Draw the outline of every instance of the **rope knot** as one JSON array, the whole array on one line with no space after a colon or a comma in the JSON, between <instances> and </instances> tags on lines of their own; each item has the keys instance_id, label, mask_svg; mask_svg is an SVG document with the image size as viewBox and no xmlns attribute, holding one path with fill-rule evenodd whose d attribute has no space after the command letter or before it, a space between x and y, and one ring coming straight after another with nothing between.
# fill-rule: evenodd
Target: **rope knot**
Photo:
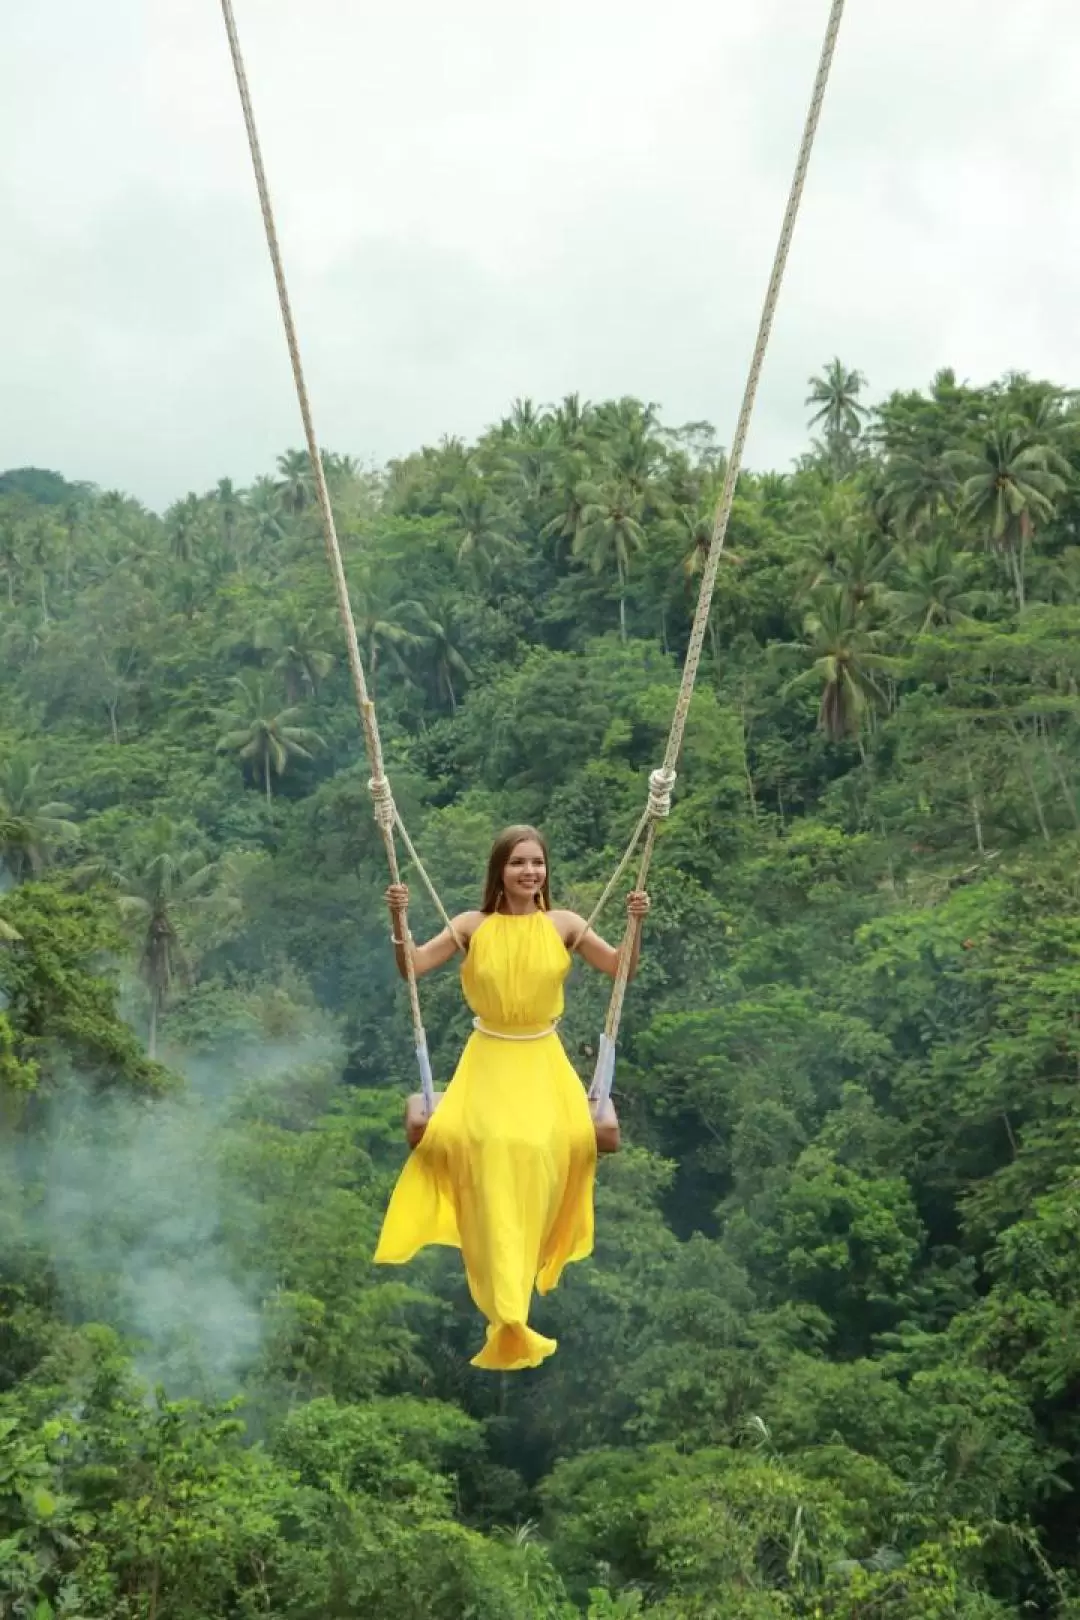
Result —
<instances>
[{"instance_id":1,"label":"rope knot","mask_svg":"<svg viewBox=\"0 0 1080 1620\"><path fill-rule=\"evenodd\" d=\"M672 792L676 779L676 771L662 767L650 772L647 812L650 819L655 820L665 819L670 813L672 804Z\"/></svg>"},{"instance_id":2,"label":"rope knot","mask_svg":"<svg viewBox=\"0 0 1080 1620\"><path fill-rule=\"evenodd\" d=\"M384 776L369 780L369 790L372 796L374 816L379 826L384 830L394 827L396 819L396 809L389 780Z\"/></svg>"}]
</instances>

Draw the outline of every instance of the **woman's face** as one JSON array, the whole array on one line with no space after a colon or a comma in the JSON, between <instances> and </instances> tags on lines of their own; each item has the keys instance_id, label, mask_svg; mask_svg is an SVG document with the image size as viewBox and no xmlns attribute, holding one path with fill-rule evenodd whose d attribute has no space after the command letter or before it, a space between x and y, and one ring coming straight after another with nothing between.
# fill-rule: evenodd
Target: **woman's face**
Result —
<instances>
[{"instance_id":1,"label":"woman's face","mask_svg":"<svg viewBox=\"0 0 1080 1620\"><path fill-rule=\"evenodd\" d=\"M541 891L546 877L546 862L541 844L531 839L517 843L511 851L503 871L502 881L505 894L510 901L534 903Z\"/></svg>"}]
</instances>

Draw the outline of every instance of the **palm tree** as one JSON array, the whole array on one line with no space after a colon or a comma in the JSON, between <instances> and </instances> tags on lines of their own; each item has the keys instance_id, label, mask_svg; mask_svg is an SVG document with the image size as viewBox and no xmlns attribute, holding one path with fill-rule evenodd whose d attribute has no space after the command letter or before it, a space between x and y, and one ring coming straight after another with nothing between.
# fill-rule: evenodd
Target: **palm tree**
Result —
<instances>
[{"instance_id":1,"label":"palm tree","mask_svg":"<svg viewBox=\"0 0 1080 1620\"><path fill-rule=\"evenodd\" d=\"M885 469L884 506L902 532L912 536L933 525L942 513L950 509L957 494L957 480L945 454L922 448L918 450L899 451L890 458Z\"/></svg>"},{"instance_id":2,"label":"palm tree","mask_svg":"<svg viewBox=\"0 0 1080 1620\"><path fill-rule=\"evenodd\" d=\"M290 761L297 759L311 760L313 749L323 745L322 740L312 729L294 724L300 710L293 706L276 711L276 704L268 694L264 678L259 672L248 670L232 679L239 698L235 709L219 711L219 720L228 728L216 744L218 753L232 753L262 781L268 806L272 804L272 779L283 775Z\"/></svg>"},{"instance_id":3,"label":"palm tree","mask_svg":"<svg viewBox=\"0 0 1080 1620\"><path fill-rule=\"evenodd\" d=\"M366 571L354 582L350 580L350 595L358 637L364 659L370 693L373 698L377 695L378 679L383 658L388 655L401 673L405 672L405 653L422 645L423 635L410 627L410 620L422 626L425 621L425 613L419 602L409 599L390 602L381 595L371 571Z\"/></svg>"},{"instance_id":4,"label":"palm tree","mask_svg":"<svg viewBox=\"0 0 1080 1620\"><path fill-rule=\"evenodd\" d=\"M973 588L974 561L968 554L955 552L947 536L939 537L914 551L901 568L897 577L897 587L886 594L885 601L898 628L922 634L936 627L969 622L975 609L987 600L987 593Z\"/></svg>"},{"instance_id":5,"label":"palm tree","mask_svg":"<svg viewBox=\"0 0 1080 1620\"><path fill-rule=\"evenodd\" d=\"M893 662L879 650L884 639L884 631L869 627L864 610L856 605L845 588L830 584L815 591L813 606L806 619L804 649L812 658L811 667L789 684L793 688L818 682L822 690L817 724L834 742L848 735L859 738L865 715L887 706L887 695L876 679L877 673L889 670Z\"/></svg>"},{"instance_id":6,"label":"palm tree","mask_svg":"<svg viewBox=\"0 0 1080 1620\"><path fill-rule=\"evenodd\" d=\"M823 429L826 449L835 471L844 471L849 462L852 448L860 433L869 410L860 403L859 396L867 381L861 372L848 368L836 357L822 375L809 378L810 392L805 401L806 405L816 407L810 419L811 428L820 425Z\"/></svg>"},{"instance_id":7,"label":"palm tree","mask_svg":"<svg viewBox=\"0 0 1080 1620\"><path fill-rule=\"evenodd\" d=\"M654 475L664 459L665 447L658 434L658 419L656 406L642 405L637 400L625 399L599 407L594 414L593 422L602 442L602 455L615 480L643 502L648 495L657 493L653 483Z\"/></svg>"},{"instance_id":8,"label":"palm tree","mask_svg":"<svg viewBox=\"0 0 1080 1620\"><path fill-rule=\"evenodd\" d=\"M39 784L40 762L33 761L26 750L16 750L0 767L0 855L16 881L38 876L50 863L57 848L73 842L78 836L73 807L62 801L45 799Z\"/></svg>"},{"instance_id":9,"label":"palm tree","mask_svg":"<svg viewBox=\"0 0 1080 1620\"><path fill-rule=\"evenodd\" d=\"M277 655L273 668L283 673L288 703L295 706L306 696L317 697L320 684L329 674L335 663L335 656L323 646L327 638L319 616L313 613L305 616L295 615L265 622L255 629L255 647Z\"/></svg>"},{"instance_id":10,"label":"palm tree","mask_svg":"<svg viewBox=\"0 0 1080 1620\"><path fill-rule=\"evenodd\" d=\"M645 533L640 518L640 501L626 486L609 485L602 489L591 489L585 492L579 527L572 545L572 555L583 558L594 573L599 573L613 561L615 567L618 585L620 637L626 641L626 586L631 554L645 546Z\"/></svg>"},{"instance_id":11,"label":"palm tree","mask_svg":"<svg viewBox=\"0 0 1080 1620\"><path fill-rule=\"evenodd\" d=\"M458 680L471 678L471 670L460 647L455 600L449 596L420 604L419 643L423 650L424 660L431 677L437 699L446 703L451 713L456 712L458 701Z\"/></svg>"},{"instance_id":12,"label":"palm tree","mask_svg":"<svg viewBox=\"0 0 1080 1620\"><path fill-rule=\"evenodd\" d=\"M111 884L119 890L118 903L122 915L134 930L139 949L138 971L149 992L150 1006L147 1048L149 1058L156 1058L159 1019L177 979L188 970L180 944L179 920L185 910L206 897L206 891L217 872L216 863L207 863L197 849L181 844L176 828L164 816L153 823L146 848L125 867L108 873Z\"/></svg>"},{"instance_id":13,"label":"palm tree","mask_svg":"<svg viewBox=\"0 0 1080 1620\"><path fill-rule=\"evenodd\" d=\"M1069 465L1049 442L1032 437L1027 429L1012 422L998 421L986 435L980 453L957 451L948 458L961 483L961 516L985 534L991 547L1005 553L1012 575L1018 608L1024 606L1024 558L1037 526L1055 515L1057 498L1065 491Z\"/></svg>"},{"instance_id":14,"label":"palm tree","mask_svg":"<svg viewBox=\"0 0 1080 1620\"><path fill-rule=\"evenodd\" d=\"M191 564L199 554L205 535L204 512L202 503L197 495L189 494L172 505L166 514L165 521L169 539L169 550L174 560L185 566Z\"/></svg>"},{"instance_id":15,"label":"palm tree","mask_svg":"<svg viewBox=\"0 0 1080 1620\"><path fill-rule=\"evenodd\" d=\"M541 528L541 538L556 540L555 551L557 560L562 550L560 542L569 541L572 549L581 527L583 510L590 500L591 486L587 483L588 457L583 451L573 450L563 454L559 492L556 496L558 510Z\"/></svg>"},{"instance_id":16,"label":"palm tree","mask_svg":"<svg viewBox=\"0 0 1080 1620\"><path fill-rule=\"evenodd\" d=\"M457 551L458 562L473 560L481 573L489 573L498 560L514 552L517 546L509 531L512 521L512 515L504 502L499 499L484 479L472 473L466 481L450 493L442 496L442 506L451 517L460 535Z\"/></svg>"},{"instance_id":17,"label":"palm tree","mask_svg":"<svg viewBox=\"0 0 1080 1620\"><path fill-rule=\"evenodd\" d=\"M22 539L19 527L13 517L5 515L0 524L0 571L5 577L8 605L13 607L15 599L15 582L19 574L22 560Z\"/></svg>"},{"instance_id":18,"label":"palm tree","mask_svg":"<svg viewBox=\"0 0 1080 1620\"><path fill-rule=\"evenodd\" d=\"M827 581L839 586L846 592L855 609L870 605L879 598L894 558L893 548L879 536L862 530L854 534L827 561L816 583Z\"/></svg>"},{"instance_id":19,"label":"palm tree","mask_svg":"<svg viewBox=\"0 0 1080 1620\"><path fill-rule=\"evenodd\" d=\"M41 514L30 522L27 531L27 554L30 562L38 570L41 608L41 621L43 626L49 623L47 588L50 566L55 560L62 537L62 532L53 518L45 514Z\"/></svg>"},{"instance_id":20,"label":"palm tree","mask_svg":"<svg viewBox=\"0 0 1080 1620\"><path fill-rule=\"evenodd\" d=\"M550 420L558 446L564 450L574 450L580 448L594 416L593 407L587 402L582 402L579 394L575 392L565 396L558 406L551 411Z\"/></svg>"},{"instance_id":21,"label":"palm tree","mask_svg":"<svg viewBox=\"0 0 1080 1620\"><path fill-rule=\"evenodd\" d=\"M230 555L236 555L238 549L236 542L238 526L243 512L243 504L241 496L230 478L225 477L219 480L214 492L214 500L217 507L220 523L221 538L225 549Z\"/></svg>"},{"instance_id":22,"label":"palm tree","mask_svg":"<svg viewBox=\"0 0 1080 1620\"><path fill-rule=\"evenodd\" d=\"M308 451L295 449L286 452L278 458L277 466L280 477L278 486L285 509L295 515L299 515L315 502L315 479Z\"/></svg>"},{"instance_id":23,"label":"palm tree","mask_svg":"<svg viewBox=\"0 0 1080 1620\"><path fill-rule=\"evenodd\" d=\"M256 537L260 542L270 544L282 538L284 530L285 507L281 488L273 479L263 476L256 480L247 493L246 500L247 509L253 515Z\"/></svg>"}]
</instances>

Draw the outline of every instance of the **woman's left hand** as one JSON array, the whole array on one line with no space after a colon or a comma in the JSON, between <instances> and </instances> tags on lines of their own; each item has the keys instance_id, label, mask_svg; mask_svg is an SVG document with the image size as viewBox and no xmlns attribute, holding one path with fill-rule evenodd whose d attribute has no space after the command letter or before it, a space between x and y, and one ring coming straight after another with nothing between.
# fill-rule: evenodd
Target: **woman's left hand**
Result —
<instances>
[{"instance_id":1,"label":"woman's left hand","mask_svg":"<svg viewBox=\"0 0 1080 1620\"><path fill-rule=\"evenodd\" d=\"M648 914L651 904L649 895L643 891L634 891L627 895L627 911L630 918L643 919Z\"/></svg>"}]
</instances>

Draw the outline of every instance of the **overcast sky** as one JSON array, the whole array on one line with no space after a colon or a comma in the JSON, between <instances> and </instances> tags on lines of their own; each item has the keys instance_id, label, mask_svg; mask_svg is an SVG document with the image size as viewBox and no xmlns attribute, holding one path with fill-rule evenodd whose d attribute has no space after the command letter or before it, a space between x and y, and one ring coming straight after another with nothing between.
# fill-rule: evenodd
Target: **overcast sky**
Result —
<instances>
[{"instance_id":1,"label":"overcast sky","mask_svg":"<svg viewBox=\"0 0 1080 1620\"><path fill-rule=\"evenodd\" d=\"M828 7L827 0L549 0L534 9L499 0L236 0L322 444L377 461L448 433L473 434L501 415L515 394L548 401L575 389L592 400L627 392L658 402L668 423L707 417L729 439ZM301 435L217 0L5 0L0 124L0 467L39 464L163 505L184 491L263 472ZM804 443L806 379L835 353L868 375L872 397L925 382L944 364L975 381L1015 368L1080 384L1079 7L1069 0L850 0L749 449L753 465L785 465Z\"/></svg>"}]
</instances>

